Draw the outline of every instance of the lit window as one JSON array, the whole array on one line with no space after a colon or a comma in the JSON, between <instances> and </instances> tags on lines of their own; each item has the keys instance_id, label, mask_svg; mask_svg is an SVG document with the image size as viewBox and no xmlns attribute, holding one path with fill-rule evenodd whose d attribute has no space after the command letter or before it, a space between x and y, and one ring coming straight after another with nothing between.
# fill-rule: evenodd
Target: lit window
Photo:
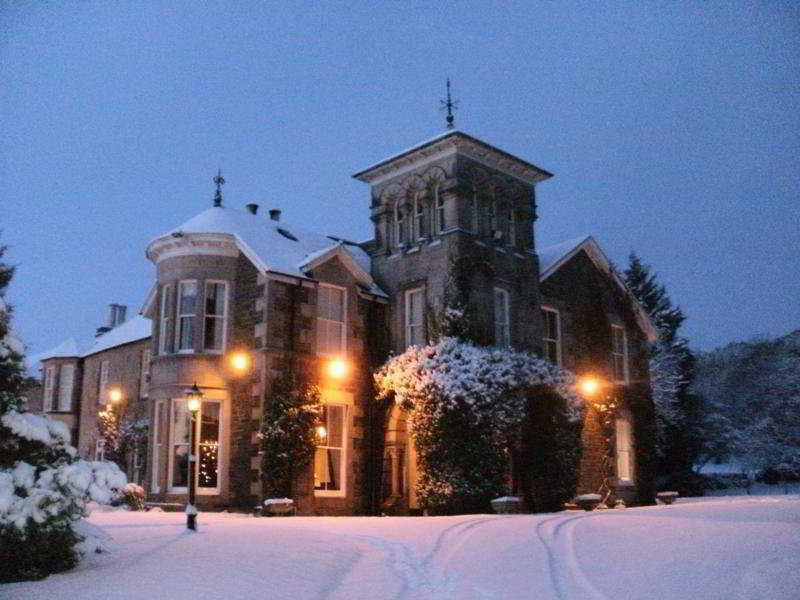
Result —
<instances>
[{"instance_id":1,"label":"lit window","mask_svg":"<svg viewBox=\"0 0 800 600\"><path fill-rule=\"evenodd\" d=\"M424 297L422 288L405 291L405 331L406 347L413 345L422 345L425 343L424 336Z\"/></svg>"},{"instance_id":2,"label":"lit window","mask_svg":"<svg viewBox=\"0 0 800 600\"><path fill-rule=\"evenodd\" d=\"M541 312L544 326L543 343L544 358L553 364L561 366L560 314L554 309L547 307L542 307Z\"/></svg>"},{"instance_id":3,"label":"lit window","mask_svg":"<svg viewBox=\"0 0 800 600\"><path fill-rule=\"evenodd\" d=\"M625 330L622 326L612 325L612 356L615 383L628 384L628 372L627 343Z\"/></svg>"},{"instance_id":4,"label":"lit window","mask_svg":"<svg viewBox=\"0 0 800 600\"><path fill-rule=\"evenodd\" d=\"M176 340L178 352L193 352L194 346L194 322L197 291L197 281L183 281L179 283L178 309L176 325Z\"/></svg>"},{"instance_id":5,"label":"lit window","mask_svg":"<svg viewBox=\"0 0 800 600\"><path fill-rule=\"evenodd\" d=\"M49 366L45 368L43 399L43 405L44 411L52 411L53 409L55 384L56 370L56 366Z\"/></svg>"},{"instance_id":6,"label":"lit window","mask_svg":"<svg viewBox=\"0 0 800 600\"><path fill-rule=\"evenodd\" d=\"M624 414L617 419L615 424L617 476L620 481L632 481L633 477L633 444L630 419L627 414Z\"/></svg>"},{"instance_id":7,"label":"lit window","mask_svg":"<svg viewBox=\"0 0 800 600\"><path fill-rule=\"evenodd\" d=\"M509 295L507 290L500 288L494 288L494 312L495 334L495 343L497 346L506 347L510 346L509 306Z\"/></svg>"},{"instance_id":8,"label":"lit window","mask_svg":"<svg viewBox=\"0 0 800 600\"><path fill-rule=\"evenodd\" d=\"M167 284L162 287L160 310L159 345L158 352L163 355L172 351L173 347L169 331L171 310L169 302L172 292L172 284Z\"/></svg>"},{"instance_id":9,"label":"lit window","mask_svg":"<svg viewBox=\"0 0 800 600\"><path fill-rule=\"evenodd\" d=\"M151 352L150 348L143 349L141 360L140 387L140 392L139 390L140 397L146 398L149 392L150 372Z\"/></svg>"},{"instance_id":10,"label":"lit window","mask_svg":"<svg viewBox=\"0 0 800 600\"><path fill-rule=\"evenodd\" d=\"M214 352L223 352L225 343L226 308L227 298L227 285L223 282L206 282L205 287L205 308L204 331L204 350Z\"/></svg>"},{"instance_id":11,"label":"lit window","mask_svg":"<svg viewBox=\"0 0 800 600\"><path fill-rule=\"evenodd\" d=\"M314 490L319 495L326 495L325 492L339 492L331 495L344 495L345 455L344 449L346 405L323 404L322 409L318 434L320 439L315 452L314 465Z\"/></svg>"},{"instance_id":12,"label":"lit window","mask_svg":"<svg viewBox=\"0 0 800 600\"><path fill-rule=\"evenodd\" d=\"M63 364L60 369L57 411L67 412L72 409L72 401L74 382L75 365L71 364Z\"/></svg>"},{"instance_id":13,"label":"lit window","mask_svg":"<svg viewBox=\"0 0 800 600\"><path fill-rule=\"evenodd\" d=\"M219 470L220 458L219 454L221 425L221 401L203 400L200 409L197 413L195 435L196 445L194 454L198 457L196 481L198 492L215 493L219 488ZM189 463L191 420L191 415L187 408L187 402L184 397L172 400L171 456L170 487L173 491L186 488L189 480Z\"/></svg>"},{"instance_id":14,"label":"lit window","mask_svg":"<svg viewBox=\"0 0 800 600\"><path fill-rule=\"evenodd\" d=\"M100 365L98 380L98 405L105 405L109 403L108 390L109 366L109 361L103 360Z\"/></svg>"},{"instance_id":15,"label":"lit window","mask_svg":"<svg viewBox=\"0 0 800 600\"><path fill-rule=\"evenodd\" d=\"M346 290L340 288L321 284L318 288L318 306L317 333L318 353L328 355L335 355L342 354L345 350L346 337L345 339Z\"/></svg>"}]
</instances>

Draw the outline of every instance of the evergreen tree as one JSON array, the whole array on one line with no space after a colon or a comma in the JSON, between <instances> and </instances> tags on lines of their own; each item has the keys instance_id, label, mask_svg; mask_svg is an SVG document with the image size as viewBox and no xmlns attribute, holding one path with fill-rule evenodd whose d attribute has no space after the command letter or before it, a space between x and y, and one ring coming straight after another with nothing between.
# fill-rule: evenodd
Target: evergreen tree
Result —
<instances>
[{"instance_id":1,"label":"evergreen tree","mask_svg":"<svg viewBox=\"0 0 800 600\"><path fill-rule=\"evenodd\" d=\"M317 387L298 381L291 369L275 379L265 400L264 412L259 436L262 456L261 463L261 479L264 498L291 498L293 482L296 476L307 469L311 462L317 442L317 428L320 409L320 392Z\"/></svg>"},{"instance_id":2,"label":"evergreen tree","mask_svg":"<svg viewBox=\"0 0 800 600\"><path fill-rule=\"evenodd\" d=\"M102 462L91 463L77 458L75 449L69 445L69 431L63 423L26 412L21 394L26 383L21 352L16 350L17 343L10 339L8 313L4 311L0 318L0 583L38 578L73 567L82 552L98 550L91 537L78 523L89 500L108 503L126 484L125 475L114 465ZM0 300L11 279L14 269L0 262ZM0 258L5 250L1 247Z\"/></svg>"},{"instance_id":3,"label":"evergreen tree","mask_svg":"<svg viewBox=\"0 0 800 600\"><path fill-rule=\"evenodd\" d=\"M656 447L658 458L657 475L664 485L678 488L685 493L693 492L693 466L703 452L706 432L704 408L702 399L692 394L689 389L693 378L695 359L686 339L679 336L678 331L686 317L680 308L673 306L665 287L658 282L657 275L634 252L629 255L629 266L624 272L626 283L630 291L647 312L658 332L658 341L651 347L650 372L658 437Z\"/></svg>"}]
</instances>

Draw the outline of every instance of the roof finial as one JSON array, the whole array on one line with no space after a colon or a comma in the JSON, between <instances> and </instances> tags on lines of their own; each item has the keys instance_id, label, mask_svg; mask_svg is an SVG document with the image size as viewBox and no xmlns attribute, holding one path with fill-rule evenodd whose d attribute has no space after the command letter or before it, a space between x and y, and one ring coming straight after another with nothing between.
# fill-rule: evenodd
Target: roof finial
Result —
<instances>
[{"instance_id":1,"label":"roof finial","mask_svg":"<svg viewBox=\"0 0 800 600\"><path fill-rule=\"evenodd\" d=\"M221 173L221 169L219 169L217 176L213 177L213 181L216 185L216 190L214 198L214 207L222 207L222 197L221 186L225 184L225 180Z\"/></svg>"},{"instance_id":2,"label":"roof finial","mask_svg":"<svg viewBox=\"0 0 800 600\"><path fill-rule=\"evenodd\" d=\"M451 98L451 83L448 77L446 87L447 85L447 101L439 100L443 108L446 108L447 112L446 123L447 121L447 129L454 129L454 119L453 110L458 109L458 101L453 101Z\"/></svg>"}]
</instances>

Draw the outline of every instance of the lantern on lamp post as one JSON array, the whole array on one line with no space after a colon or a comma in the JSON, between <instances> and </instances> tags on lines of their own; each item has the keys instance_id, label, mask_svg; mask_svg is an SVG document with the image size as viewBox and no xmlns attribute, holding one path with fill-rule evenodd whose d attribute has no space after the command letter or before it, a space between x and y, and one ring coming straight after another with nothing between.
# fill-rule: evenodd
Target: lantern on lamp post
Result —
<instances>
[{"instance_id":1,"label":"lantern on lamp post","mask_svg":"<svg viewBox=\"0 0 800 600\"><path fill-rule=\"evenodd\" d=\"M195 506L196 494L196 477L197 471L196 438L197 416L200 409L203 395L195 383L186 393L187 399L187 405L190 415L190 430L189 475L188 502L186 507L187 523L187 528L192 531L196 530L196 524L197 510Z\"/></svg>"}]
</instances>

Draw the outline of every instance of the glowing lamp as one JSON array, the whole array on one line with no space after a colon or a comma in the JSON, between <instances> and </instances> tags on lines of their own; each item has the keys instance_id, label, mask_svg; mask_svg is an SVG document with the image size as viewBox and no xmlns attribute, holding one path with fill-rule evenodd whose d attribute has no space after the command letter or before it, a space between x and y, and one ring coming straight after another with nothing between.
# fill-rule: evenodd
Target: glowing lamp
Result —
<instances>
[{"instance_id":1,"label":"glowing lamp","mask_svg":"<svg viewBox=\"0 0 800 600\"><path fill-rule=\"evenodd\" d=\"M587 377L582 380L580 384L580 389L583 394L587 396L592 396L597 393L599 387L599 383L597 379L591 377Z\"/></svg>"},{"instance_id":2,"label":"glowing lamp","mask_svg":"<svg viewBox=\"0 0 800 600\"><path fill-rule=\"evenodd\" d=\"M327 369L329 375L334 378L339 379L347 375L348 369L348 364L344 360L340 359L334 359L328 362Z\"/></svg>"},{"instance_id":3,"label":"glowing lamp","mask_svg":"<svg viewBox=\"0 0 800 600\"><path fill-rule=\"evenodd\" d=\"M242 352L235 352L230 358L230 364L233 369L238 372L243 372L249 369L250 365L250 357L248 353Z\"/></svg>"},{"instance_id":4,"label":"glowing lamp","mask_svg":"<svg viewBox=\"0 0 800 600\"><path fill-rule=\"evenodd\" d=\"M114 388L109 391L109 398L112 403L119 403L122 399L122 391L118 388Z\"/></svg>"},{"instance_id":5,"label":"glowing lamp","mask_svg":"<svg viewBox=\"0 0 800 600\"><path fill-rule=\"evenodd\" d=\"M203 395L195 383L186 393L187 397L187 407L190 412L195 413L200 410L201 402Z\"/></svg>"},{"instance_id":6,"label":"glowing lamp","mask_svg":"<svg viewBox=\"0 0 800 600\"><path fill-rule=\"evenodd\" d=\"M318 437L323 438L327 435L327 431L325 426L323 425L319 425L316 429L316 430Z\"/></svg>"}]
</instances>

